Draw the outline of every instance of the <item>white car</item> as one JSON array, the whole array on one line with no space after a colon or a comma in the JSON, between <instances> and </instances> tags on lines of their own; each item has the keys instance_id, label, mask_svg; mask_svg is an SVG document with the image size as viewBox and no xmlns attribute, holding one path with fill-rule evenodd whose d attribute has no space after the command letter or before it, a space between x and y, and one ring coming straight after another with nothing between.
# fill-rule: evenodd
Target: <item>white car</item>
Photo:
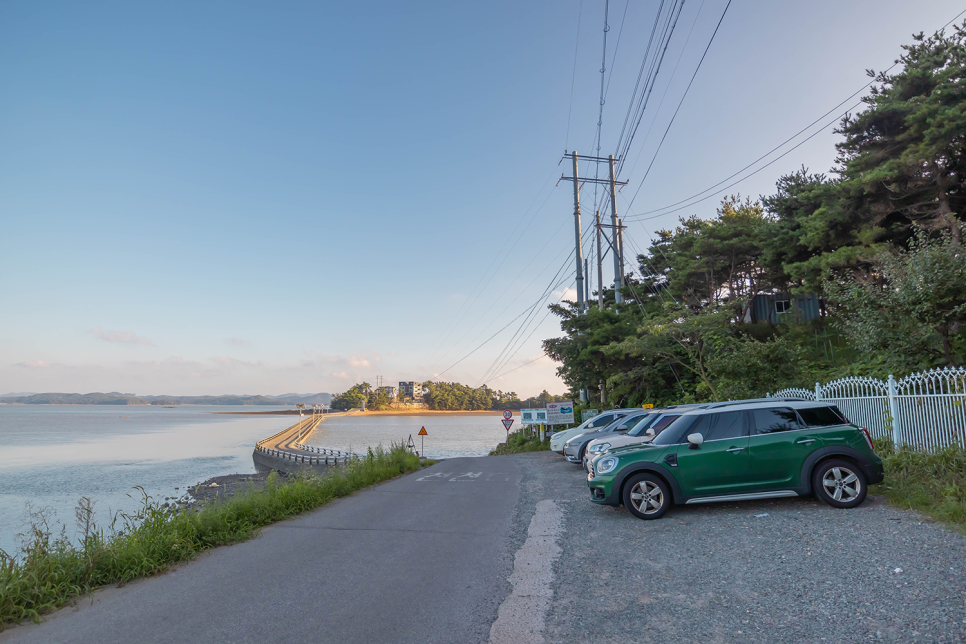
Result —
<instances>
[{"instance_id":1,"label":"white car","mask_svg":"<svg viewBox=\"0 0 966 644\"><path fill-rule=\"evenodd\" d=\"M696 407L696 405L682 405L676 407L657 409L643 418L625 434L611 434L592 441L588 444L582 464L586 470L591 462L606 451L624 446L649 442L683 413Z\"/></svg>"},{"instance_id":2,"label":"white car","mask_svg":"<svg viewBox=\"0 0 966 644\"><path fill-rule=\"evenodd\" d=\"M563 454L564 445L568 439L579 434L601 428L609 424L618 418L635 410L629 409L621 409L617 410L610 410L597 415L575 428L554 433L551 437L550 442L550 449L557 453Z\"/></svg>"}]
</instances>

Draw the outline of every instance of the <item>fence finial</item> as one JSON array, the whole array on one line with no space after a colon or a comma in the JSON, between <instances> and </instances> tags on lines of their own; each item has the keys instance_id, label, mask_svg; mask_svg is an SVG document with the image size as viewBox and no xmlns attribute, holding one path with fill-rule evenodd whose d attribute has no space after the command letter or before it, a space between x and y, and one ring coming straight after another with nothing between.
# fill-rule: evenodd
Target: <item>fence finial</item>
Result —
<instances>
[{"instance_id":1,"label":"fence finial","mask_svg":"<svg viewBox=\"0 0 966 644\"><path fill-rule=\"evenodd\" d=\"M815 400L821 400L822 398L822 393L821 386L819 382L815 382Z\"/></svg>"}]
</instances>

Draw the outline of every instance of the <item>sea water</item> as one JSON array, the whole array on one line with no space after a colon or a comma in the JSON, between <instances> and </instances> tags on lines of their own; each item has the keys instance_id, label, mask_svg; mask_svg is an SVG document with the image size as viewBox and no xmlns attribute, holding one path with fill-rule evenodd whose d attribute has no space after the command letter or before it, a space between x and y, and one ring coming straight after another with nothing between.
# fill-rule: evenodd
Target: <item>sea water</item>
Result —
<instances>
[{"instance_id":1,"label":"sea water","mask_svg":"<svg viewBox=\"0 0 966 644\"><path fill-rule=\"evenodd\" d=\"M45 510L55 523L54 530L66 528L68 538L76 537L74 509L82 496L95 502L95 517L100 525L106 526L116 511L132 512L142 505L139 487L157 500L181 495L186 488L210 477L255 471L251 456L255 443L295 423L294 415L221 415L213 412L268 411L274 407L184 406L169 408L158 406L42 405L0 405L0 548L13 555L19 546L16 536L28 527L28 511ZM425 451L428 457L483 456L506 437L498 416L367 416L327 417L306 443L328 448L363 452L369 447L407 441L411 434L417 450L421 449L419 429L426 426Z\"/></svg>"}]
</instances>

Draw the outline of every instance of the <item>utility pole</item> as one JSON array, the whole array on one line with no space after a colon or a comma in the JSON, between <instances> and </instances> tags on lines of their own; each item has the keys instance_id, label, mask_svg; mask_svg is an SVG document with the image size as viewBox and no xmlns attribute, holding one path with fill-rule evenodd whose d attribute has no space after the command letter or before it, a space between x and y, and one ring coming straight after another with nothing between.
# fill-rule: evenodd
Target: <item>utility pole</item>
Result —
<instances>
[{"instance_id":1,"label":"utility pole","mask_svg":"<svg viewBox=\"0 0 966 644\"><path fill-rule=\"evenodd\" d=\"M613 155L609 155L610 185L610 192L612 216L613 233L612 238L614 242L612 247L616 250L620 248L618 239L619 233L619 225L616 210L616 189L615 160ZM615 295L615 300L618 305L623 302L622 295L620 289L623 285L623 270L622 259L617 251L614 254L614 263L615 277L614 281Z\"/></svg>"},{"instance_id":2,"label":"utility pole","mask_svg":"<svg viewBox=\"0 0 966 644\"><path fill-rule=\"evenodd\" d=\"M578 303L578 313L582 314L585 310L584 287L583 262L582 252L579 195L578 166L577 160L578 156L575 150L572 154L574 202L575 240L576 264L576 287Z\"/></svg>"},{"instance_id":3,"label":"utility pole","mask_svg":"<svg viewBox=\"0 0 966 644\"><path fill-rule=\"evenodd\" d=\"M618 241L619 261L621 267L620 278L620 286L624 287L624 277L623 272L624 260L623 231L622 218L618 218L618 227L616 231Z\"/></svg>"},{"instance_id":4,"label":"utility pole","mask_svg":"<svg viewBox=\"0 0 966 644\"><path fill-rule=\"evenodd\" d=\"M588 266L588 260L586 257L584 260L585 292L584 295L584 302L585 310L589 308L589 286L590 282Z\"/></svg>"},{"instance_id":5,"label":"utility pole","mask_svg":"<svg viewBox=\"0 0 966 644\"><path fill-rule=\"evenodd\" d=\"M604 309L602 278L602 257L601 234L601 224L600 211L596 211L596 231L597 253L597 265L598 287L598 305L600 310Z\"/></svg>"}]
</instances>

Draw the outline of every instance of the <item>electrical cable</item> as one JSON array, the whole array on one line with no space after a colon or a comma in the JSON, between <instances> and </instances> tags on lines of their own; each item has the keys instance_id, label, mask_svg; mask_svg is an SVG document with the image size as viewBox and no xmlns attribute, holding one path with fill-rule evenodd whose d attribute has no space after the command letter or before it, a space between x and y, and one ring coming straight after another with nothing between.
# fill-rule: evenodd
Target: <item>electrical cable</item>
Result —
<instances>
[{"instance_id":1,"label":"electrical cable","mask_svg":"<svg viewBox=\"0 0 966 644\"><path fill-rule=\"evenodd\" d=\"M725 8L705 49L678 105L670 120L666 129L638 188L630 202L631 207L639 192L651 169L673 123L697 75L716 36L731 4L732 0L728 0Z\"/></svg>"},{"instance_id":2,"label":"electrical cable","mask_svg":"<svg viewBox=\"0 0 966 644\"><path fill-rule=\"evenodd\" d=\"M569 133L571 122L573 99L575 84L576 69L578 57L580 28L582 13L582 8L583 0L580 0L578 15L577 32L575 46L575 52L572 76L572 83L568 113L567 131L565 139L565 150L569 148Z\"/></svg>"}]
</instances>

